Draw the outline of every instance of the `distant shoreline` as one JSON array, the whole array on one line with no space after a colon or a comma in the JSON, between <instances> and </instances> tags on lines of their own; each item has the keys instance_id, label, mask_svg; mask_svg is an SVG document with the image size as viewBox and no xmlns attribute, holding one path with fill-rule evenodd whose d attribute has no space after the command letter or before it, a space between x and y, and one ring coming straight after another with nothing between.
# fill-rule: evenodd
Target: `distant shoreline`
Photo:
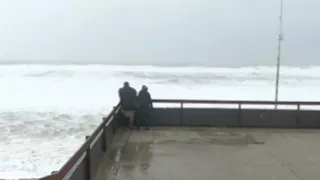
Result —
<instances>
[{"instance_id":1,"label":"distant shoreline","mask_svg":"<svg viewBox=\"0 0 320 180\"><path fill-rule=\"evenodd\" d=\"M15 62L9 61L0 61L0 66L3 65L55 65L59 65L63 66L64 65L94 65L115 66L143 66L164 67L202 67L215 68L213 67L222 68L235 68L256 67L268 67L273 68L277 65L259 65L255 64L237 65L223 65L203 64L183 63L172 63L168 64L160 63L126 63L120 63L100 62L75 62L67 61L63 62L59 61L13 61ZM319 67L319 65L290 65L284 64L281 66L285 67L302 68Z\"/></svg>"}]
</instances>

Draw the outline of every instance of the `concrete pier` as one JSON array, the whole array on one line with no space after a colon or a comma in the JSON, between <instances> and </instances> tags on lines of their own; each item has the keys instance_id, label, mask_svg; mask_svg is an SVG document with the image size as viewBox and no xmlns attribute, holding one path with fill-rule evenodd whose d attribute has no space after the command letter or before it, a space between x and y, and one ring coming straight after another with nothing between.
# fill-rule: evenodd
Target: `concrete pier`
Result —
<instances>
[{"instance_id":1,"label":"concrete pier","mask_svg":"<svg viewBox=\"0 0 320 180\"><path fill-rule=\"evenodd\" d=\"M136 131L126 131L117 135L111 147L102 160L94 180L214 180L320 180L320 130L278 129L256 129L222 128L209 128L191 127L187 128L177 127L153 127L148 131L144 130Z\"/></svg>"}]
</instances>

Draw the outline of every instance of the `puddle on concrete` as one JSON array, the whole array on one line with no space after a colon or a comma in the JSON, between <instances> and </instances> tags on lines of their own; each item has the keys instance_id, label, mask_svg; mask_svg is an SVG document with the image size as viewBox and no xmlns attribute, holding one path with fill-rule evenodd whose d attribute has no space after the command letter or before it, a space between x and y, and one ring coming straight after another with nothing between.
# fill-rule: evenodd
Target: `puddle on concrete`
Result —
<instances>
[{"instance_id":1,"label":"puddle on concrete","mask_svg":"<svg viewBox=\"0 0 320 180\"><path fill-rule=\"evenodd\" d=\"M210 131L212 132L200 132L198 133L199 137L196 138L194 137L187 139L174 139L158 140L154 143L161 144L184 143L191 144L203 144L224 145L239 145L260 144L264 144L264 142L260 141L259 141L255 138L254 138L253 134L249 133L235 132L214 132Z\"/></svg>"},{"instance_id":2,"label":"puddle on concrete","mask_svg":"<svg viewBox=\"0 0 320 180\"><path fill-rule=\"evenodd\" d=\"M131 171L139 171L143 173L147 173L148 169L149 169L151 160L152 160L153 154L153 149L152 151L153 146L153 142L146 142L136 143L128 142L128 143L121 159L121 170L125 172L123 173L128 173Z\"/></svg>"},{"instance_id":3,"label":"puddle on concrete","mask_svg":"<svg viewBox=\"0 0 320 180\"><path fill-rule=\"evenodd\" d=\"M146 133L145 134L133 132L128 141L126 141L124 146L124 140L112 150L110 157L109 173L108 180L115 180L119 172L125 176L131 176L135 174L148 174L154 156L166 158L172 158L169 156L175 156L179 155L180 151L171 151L170 146L173 144L195 144L201 146L201 144L205 145L234 146L246 146L252 144L263 144L264 142L259 141L254 137L254 133L243 132L206 130L201 131L185 132L176 133L161 131Z\"/></svg>"}]
</instances>

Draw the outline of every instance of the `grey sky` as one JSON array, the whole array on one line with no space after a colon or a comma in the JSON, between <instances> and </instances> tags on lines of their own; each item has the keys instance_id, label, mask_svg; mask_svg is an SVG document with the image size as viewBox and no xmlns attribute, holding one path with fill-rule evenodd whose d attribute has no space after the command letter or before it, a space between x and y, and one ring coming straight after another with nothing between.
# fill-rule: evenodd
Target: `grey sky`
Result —
<instances>
[{"instance_id":1,"label":"grey sky","mask_svg":"<svg viewBox=\"0 0 320 180\"><path fill-rule=\"evenodd\" d=\"M266 0L262 1L252 0L53 0L0 0L0 60L15 61L27 60L49 62L55 61L84 62L163 64L228 65L275 65L277 50L278 20L280 0ZM320 65L320 14L319 10L320 4L319 0L284 0L284 32L283 53L283 64L290 65Z\"/></svg>"}]
</instances>

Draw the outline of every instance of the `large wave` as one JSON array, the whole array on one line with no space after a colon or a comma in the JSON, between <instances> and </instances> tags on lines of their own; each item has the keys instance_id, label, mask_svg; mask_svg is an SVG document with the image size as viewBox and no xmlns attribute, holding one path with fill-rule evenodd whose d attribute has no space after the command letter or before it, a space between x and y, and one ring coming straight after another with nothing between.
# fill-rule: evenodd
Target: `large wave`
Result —
<instances>
[{"instance_id":1,"label":"large wave","mask_svg":"<svg viewBox=\"0 0 320 180\"><path fill-rule=\"evenodd\" d=\"M138 91L143 84L148 85L153 98L178 98L201 99L226 99L249 100L274 100L275 75L276 69L272 67L254 67L232 68L206 67L168 67L134 66L82 65L0 65L0 131L2 135L0 139L0 178L38 177L49 173L53 170L57 170L80 145L84 140L85 135L90 134L95 127L101 122L101 118L109 112L118 101L117 91L124 81L129 81ZM319 67L300 68L296 67L281 67L280 100L320 100L320 78Z\"/></svg>"}]
</instances>

